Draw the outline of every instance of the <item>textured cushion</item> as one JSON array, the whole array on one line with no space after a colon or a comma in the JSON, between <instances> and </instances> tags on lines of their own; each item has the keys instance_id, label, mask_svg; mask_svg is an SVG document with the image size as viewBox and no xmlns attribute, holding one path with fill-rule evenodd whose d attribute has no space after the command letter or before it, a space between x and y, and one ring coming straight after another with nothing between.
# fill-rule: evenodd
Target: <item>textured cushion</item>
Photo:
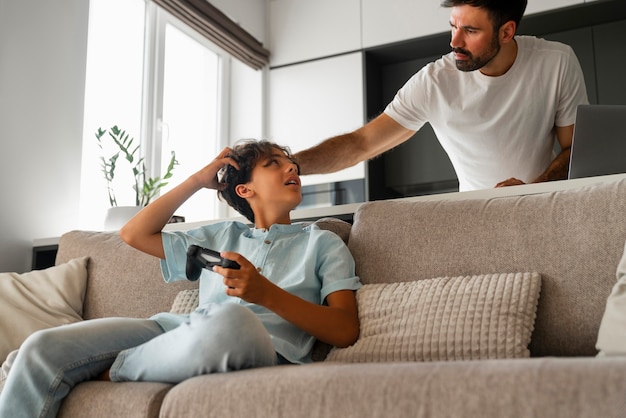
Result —
<instances>
[{"instance_id":1,"label":"textured cushion","mask_svg":"<svg viewBox=\"0 0 626 418\"><path fill-rule=\"evenodd\" d=\"M198 307L199 295L199 289L188 289L180 291L177 295L175 299L170 310L171 313L180 314L188 314L194 311Z\"/></svg>"},{"instance_id":2,"label":"textured cushion","mask_svg":"<svg viewBox=\"0 0 626 418\"><path fill-rule=\"evenodd\" d=\"M601 323L598 335L598 339L596 347L599 351L599 355L626 355L626 247L625 247L623 256L617 270L617 282L607 300L606 307Z\"/></svg>"},{"instance_id":3,"label":"textured cushion","mask_svg":"<svg viewBox=\"0 0 626 418\"><path fill-rule=\"evenodd\" d=\"M18 348L28 335L37 330L80 321L87 278L87 257L82 257L45 270L37 270L22 274L12 273L0 273L0 360L4 360L10 352Z\"/></svg>"},{"instance_id":4,"label":"textured cushion","mask_svg":"<svg viewBox=\"0 0 626 418\"><path fill-rule=\"evenodd\" d=\"M529 357L528 347L534 324L537 303L540 291L541 277L538 273L512 273L457 277L446 277L408 282L364 285L357 293L357 298L361 328L360 338L353 346L341 349L334 348L327 357L327 361L367 362L468 360Z\"/></svg>"}]
</instances>

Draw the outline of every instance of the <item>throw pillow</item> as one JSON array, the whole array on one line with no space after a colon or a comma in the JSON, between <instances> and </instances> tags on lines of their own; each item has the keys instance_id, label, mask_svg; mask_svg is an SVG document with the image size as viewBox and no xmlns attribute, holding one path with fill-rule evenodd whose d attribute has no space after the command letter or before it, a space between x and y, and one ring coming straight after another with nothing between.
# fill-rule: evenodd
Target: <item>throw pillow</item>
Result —
<instances>
[{"instance_id":1,"label":"throw pillow","mask_svg":"<svg viewBox=\"0 0 626 418\"><path fill-rule=\"evenodd\" d=\"M617 268L617 281L608 297L604 314L600 325L596 347L599 351L599 356L612 355L626 355L626 246L624 254Z\"/></svg>"},{"instance_id":2,"label":"throw pillow","mask_svg":"<svg viewBox=\"0 0 626 418\"><path fill-rule=\"evenodd\" d=\"M10 352L18 348L28 335L38 330L79 321L81 320L82 310L87 278L87 257L72 260L67 263L42 270L37 270L22 274L12 273L0 273L0 364Z\"/></svg>"},{"instance_id":3,"label":"throw pillow","mask_svg":"<svg viewBox=\"0 0 626 418\"><path fill-rule=\"evenodd\" d=\"M186 289L188 290L183 290L178 293L171 307L170 312L176 314L188 314L194 311L198 307L199 289Z\"/></svg>"},{"instance_id":4,"label":"throw pillow","mask_svg":"<svg viewBox=\"0 0 626 418\"><path fill-rule=\"evenodd\" d=\"M489 359L526 357L530 355L528 348L534 324L542 277L537 273L511 273L458 277L447 277L406 282L365 285L357 291L357 300L361 325L360 337L354 345L346 348L333 348L326 361L359 362L429 361Z\"/></svg>"}]
</instances>

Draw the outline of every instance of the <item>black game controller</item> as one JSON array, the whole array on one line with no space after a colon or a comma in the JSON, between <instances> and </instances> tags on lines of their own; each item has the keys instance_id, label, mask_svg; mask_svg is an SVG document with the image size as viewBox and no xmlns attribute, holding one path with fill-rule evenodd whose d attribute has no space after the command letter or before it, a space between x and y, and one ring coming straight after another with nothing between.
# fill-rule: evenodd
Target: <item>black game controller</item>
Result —
<instances>
[{"instance_id":1,"label":"black game controller","mask_svg":"<svg viewBox=\"0 0 626 418\"><path fill-rule=\"evenodd\" d=\"M215 251L195 245L189 245L187 252L186 275L188 280L193 281L197 280L200 276L202 268L210 269L214 266L219 266L232 269L240 269L240 266L237 262L221 257L219 253Z\"/></svg>"}]
</instances>

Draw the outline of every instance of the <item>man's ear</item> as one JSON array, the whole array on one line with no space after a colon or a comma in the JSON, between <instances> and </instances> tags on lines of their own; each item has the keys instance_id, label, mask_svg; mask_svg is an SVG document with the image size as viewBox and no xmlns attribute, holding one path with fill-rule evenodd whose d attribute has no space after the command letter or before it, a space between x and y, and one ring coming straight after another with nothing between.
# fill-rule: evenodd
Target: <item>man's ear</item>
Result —
<instances>
[{"instance_id":1,"label":"man's ear","mask_svg":"<svg viewBox=\"0 0 626 418\"><path fill-rule=\"evenodd\" d=\"M500 39L502 43L510 42L514 37L516 32L517 26L515 22L516 21L510 20L502 25L499 32L500 32Z\"/></svg>"},{"instance_id":2,"label":"man's ear","mask_svg":"<svg viewBox=\"0 0 626 418\"><path fill-rule=\"evenodd\" d=\"M253 192L250 188L248 188L246 184L240 184L235 187L235 191L239 197L246 199L252 196Z\"/></svg>"}]
</instances>

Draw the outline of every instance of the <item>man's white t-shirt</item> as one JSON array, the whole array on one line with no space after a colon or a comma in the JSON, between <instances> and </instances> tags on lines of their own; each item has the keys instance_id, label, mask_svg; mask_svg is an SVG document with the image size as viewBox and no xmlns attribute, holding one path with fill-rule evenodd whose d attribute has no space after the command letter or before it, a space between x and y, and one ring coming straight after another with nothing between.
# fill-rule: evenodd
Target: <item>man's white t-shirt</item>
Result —
<instances>
[{"instance_id":1,"label":"man's white t-shirt","mask_svg":"<svg viewBox=\"0 0 626 418\"><path fill-rule=\"evenodd\" d=\"M386 114L408 129L419 130L427 121L431 124L442 146L448 154L457 174L460 191L491 188L501 181L514 177L526 182L531 182L545 171L554 157L555 127L574 125L577 105L589 103L582 71L573 50L567 45L527 36L517 36L518 52L514 63L507 73L498 77L485 76L480 71L464 72L457 70L453 52L425 66L403 86L385 110Z\"/></svg>"}]
</instances>

